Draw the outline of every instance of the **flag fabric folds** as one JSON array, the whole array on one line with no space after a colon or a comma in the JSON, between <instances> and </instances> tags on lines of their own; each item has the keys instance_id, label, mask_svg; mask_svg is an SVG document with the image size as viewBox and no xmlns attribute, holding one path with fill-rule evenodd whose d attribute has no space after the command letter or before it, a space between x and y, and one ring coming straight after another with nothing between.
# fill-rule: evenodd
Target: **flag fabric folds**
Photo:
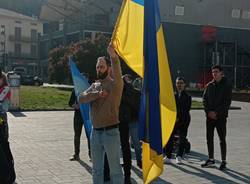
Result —
<instances>
[{"instance_id":1,"label":"flag fabric folds","mask_svg":"<svg viewBox=\"0 0 250 184\"><path fill-rule=\"evenodd\" d=\"M143 30L144 22L143 23L144 15L144 0L124 0L121 9L112 37L112 43L120 57L137 73L141 76L143 75L143 54L142 56L143 50L143 34L144 28Z\"/></svg>"},{"instance_id":2,"label":"flag fabric folds","mask_svg":"<svg viewBox=\"0 0 250 184\"><path fill-rule=\"evenodd\" d=\"M158 0L124 0L112 39L112 42L117 52L133 70L143 78L143 88L141 101L140 124L140 128L139 128L141 140L143 141L142 147L143 147L142 155L143 167L143 177L144 183L149 183L159 176L163 170L163 148L167 143L174 127L176 116L176 107L171 77L166 50L163 29L160 20L160 16Z\"/></svg>"},{"instance_id":3,"label":"flag fabric folds","mask_svg":"<svg viewBox=\"0 0 250 184\"><path fill-rule=\"evenodd\" d=\"M77 101L78 99L79 94L89 88L90 85L89 84L87 78L80 73L76 65L72 60L73 59L69 59L69 61L72 77L74 85L74 88ZM90 110L89 104L80 104L80 111L83 119L85 132L88 139L90 138L90 136L92 128L92 124L89 113L89 108Z\"/></svg>"}]
</instances>

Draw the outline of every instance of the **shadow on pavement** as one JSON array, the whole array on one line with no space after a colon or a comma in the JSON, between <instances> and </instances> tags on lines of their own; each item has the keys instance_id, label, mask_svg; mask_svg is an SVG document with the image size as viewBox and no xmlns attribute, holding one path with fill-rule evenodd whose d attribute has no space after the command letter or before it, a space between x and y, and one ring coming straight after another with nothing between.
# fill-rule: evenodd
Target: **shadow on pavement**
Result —
<instances>
[{"instance_id":1,"label":"shadow on pavement","mask_svg":"<svg viewBox=\"0 0 250 184\"><path fill-rule=\"evenodd\" d=\"M137 168L132 165L132 167L131 168L138 177L143 180L142 171L141 170ZM171 184L171 183L164 180L160 178L158 178L152 183L163 184Z\"/></svg>"},{"instance_id":2,"label":"shadow on pavement","mask_svg":"<svg viewBox=\"0 0 250 184\"><path fill-rule=\"evenodd\" d=\"M83 166L90 175L92 175L92 167L90 167L87 163L82 160L77 161L79 162L81 166Z\"/></svg>"},{"instance_id":3,"label":"shadow on pavement","mask_svg":"<svg viewBox=\"0 0 250 184\"><path fill-rule=\"evenodd\" d=\"M250 183L250 176L248 176L244 174L240 173L229 168L228 168L223 172L226 174L242 182L249 183ZM207 160L207 155L198 152L192 151L188 155L188 163L195 163ZM202 172L207 172L202 169L199 169L194 167L190 165L184 164L187 166ZM225 183L227 180L227 179L221 177L219 178L225 179ZM221 161L218 160L215 160L217 163ZM232 183L236 183L234 182L230 180ZM216 177L220 177L218 176L214 175ZM181 169L178 167L177 167L177 168ZM216 178L217 180L219 179L217 178Z\"/></svg>"},{"instance_id":4,"label":"shadow on pavement","mask_svg":"<svg viewBox=\"0 0 250 184\"><path fill-rule=\"evenodd\" d=\"M21 112L9 112L15 117L25 117L27 116L23 113Z\"/></svg>"},{"instance_id":5,"label":"shadow on pavement","mask_svg":"<svg viewBox=\"0 0 250 184\"><path fill-rule=\"evenodd\" d=\"M224 173L238 180L246 183L250 183L250 176L245 175L236 171L229 169L228 169L224 171Z\"/></svg>"},{"instance_id":6,"label":"shadow on pavement","mask_svg":"<svg viewBox=\"0 0 250 184\"><path fill-rule=\"evenodd\" d=\"M214 174L212 174L202 169L200 169L196 167L186 164L183 163L183 164L179 166L179 165L172 164L172 166L178 169L187 174L189 174L197 177L204 178L205 178L215 184L220 184L224 183L229 184L237 184L237 183L229 179L219 176L218 176ZM185 166L190 168L194 170L196 170L196 172L191 171L190 169L186 169L183 167L181 166Z\"/></svg>"}]
</instances>

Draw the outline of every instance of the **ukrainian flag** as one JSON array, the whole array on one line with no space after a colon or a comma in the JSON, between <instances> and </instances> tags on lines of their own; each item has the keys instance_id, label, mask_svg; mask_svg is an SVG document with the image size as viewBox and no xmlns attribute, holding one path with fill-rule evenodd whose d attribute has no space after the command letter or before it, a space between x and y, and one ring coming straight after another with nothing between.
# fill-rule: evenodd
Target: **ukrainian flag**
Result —
<instances>
[{"instance_id":1,"label":"ukrainian flag","mask_svg":"<svg viewBox=\"0 0 250 184\"><path fill-rule=\"evenodd\" d=\"M140 135L143 142L143 151L142 155L143 167L143 177L144 183L149 183L158 177L163 172L163 148L167 143L174 127L176 116L176 107L167 55L166 51L162 25L161 26L159 8L157 0L124 0L119 17L117 21L114 33L113 32L112 42L117 52L133 70L143 78L143 91L141 101L140 126Z\"/></svg>"},{"instance_id":2,"label":"ukrainian flag","mask_svg":"<svg viewBox=\"0 0 250 184\"><path fill-rule=\"evenodd\" d=\"M137 73L141 76L143 75L143 47L144 23L144 0L124 0L121 9L113 34L112 39L112 43L120 57Z\"/></svg>"}]
</instances>

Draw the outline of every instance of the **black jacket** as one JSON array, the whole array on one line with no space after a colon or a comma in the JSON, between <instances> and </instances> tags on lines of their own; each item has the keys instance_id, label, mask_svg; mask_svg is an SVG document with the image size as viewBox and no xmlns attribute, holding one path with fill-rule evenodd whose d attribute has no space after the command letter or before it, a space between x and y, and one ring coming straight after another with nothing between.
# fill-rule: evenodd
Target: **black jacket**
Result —
<instances>
[{"instance_id":1,"label":"black jacket","mask_svg":"<svg viewBox=\"0 0 250 184\"><path fill-rule=\"evenodd\" d=\"M130 123L138 120L138 116L140 107L140 91L135 90L132 85L133 84L129 84L124 81L124 85L122 97L119 112L119 118L120 122Z\"/></svg>"},{"instance_id":2,"label":"black jacket","mask_svg":"<svg viewBox=\"0 0 250 184\"><path fill-rule=\"evenodd\" d=\"M184 127L188 127L190 122L190 112L192 100L190 95L187 94L186 91L182 91L179 97L179 93L177 93L176 91L175 96L177 111L177 117L178 121L176 123L176 127L180 127L178 128Z\"/></svg>"},{"instance_id":3,"label":"black jacket","mask_svg":"<svg viewBox=\"0 0 250 184\"><path fill-rule=\"evenodd\" d=\"M232 89L231 85L228 84L226 78L221 78L223 79L219 82L214 81L214 80L208 83L206 88L203 94L203 103L206 114L210 111L215 111L217 114L217 118L227 118L228 116L228 111L230 107L232 96Z\"/></svg>"}]
</instances>

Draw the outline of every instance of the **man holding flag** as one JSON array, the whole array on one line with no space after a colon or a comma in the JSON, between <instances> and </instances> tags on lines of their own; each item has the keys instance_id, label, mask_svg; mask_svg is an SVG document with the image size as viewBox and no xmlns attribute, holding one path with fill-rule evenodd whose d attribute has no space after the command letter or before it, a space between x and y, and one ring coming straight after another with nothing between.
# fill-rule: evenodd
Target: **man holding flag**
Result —
<instances>
[{"instance_id":1,"label":"man holding flag","mask_svg":"<svg viewBox=\"0 0 250 184\"><path fill-rule=\"evenodd\" d=\"M123 178L122 169L120 163L120 136L118 126L119 128L119 107L121 99L123 87L123 83L120 62L118 56L111 45L108 48L108 52L111 59L111 63L108 57L99 57L96 66L98 80L94 83L86 90L80 94L79 99L79 103L90 103L90 116L92 121L93 127L90 138L91 156L93 165L92 169L93 181L94 184L103 184L103 177L104 153L106 153L108 159L111 179L112 183L117 184L123 184Z\"/></svg>"},{"instance_id":2,"label":"man holding flag","mask_svg":"<svg viewBox=\"0 0 250 184\"><path fill-rule=\"evenodd\" d=\"M163 147L166 145L174 127L176 116L176 107L171 78L166 51L162 25L161 26L159 8L157 0L124 0L119 17L118 18L112 40L114 46L117 52L132 69L143 78L143 89L141 102L140 125L140 132L143 148L142 158L143 166L143 177L144 183L150 183L162 173L163 169Z\"/></svg>"}]
</instances>

